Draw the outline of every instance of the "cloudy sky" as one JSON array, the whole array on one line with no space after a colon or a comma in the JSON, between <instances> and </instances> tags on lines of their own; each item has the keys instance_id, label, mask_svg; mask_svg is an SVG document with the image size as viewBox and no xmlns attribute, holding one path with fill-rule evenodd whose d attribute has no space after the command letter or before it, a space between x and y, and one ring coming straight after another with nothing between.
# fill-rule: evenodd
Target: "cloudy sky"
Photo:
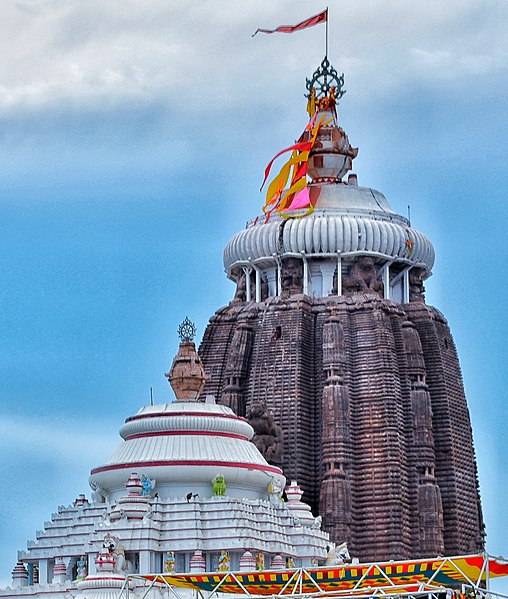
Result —
<instances>
[{"instance_id":1,"label":"cloudy sky","mask_svg":"<svg viewBox=\"0 0 508 599\"><path fill-rule=\"evenodd\" d=\"M5 586L20 550L57 508L88 489L88 472L106 460L118 442L117 430L124 419L148 401L151 386L158 403L172 399L164 375L177 348L177 324L187 315L197 323L200 338L209 317L232 298L233 288L223 274L222 250L228 239L259 211L262 170L274 153L297 138L305 124L305 83L324 55L324 26L291 35L251 36L256 28L295 23L325 8L315 0L169 0L2 0L0 7L0 363L1 398L0 586ZM507 335L505 238L507 229L508 45L508 3L504 0L343 0L330 2L329 58L345 75L347 92L340 104L340 121L360 153L354 165L360 184L379 189L404 216L410 204L413 225L434 240L437 256L433 278L427 282L427 301L440 309L449 320L460 355L474 429L489 552L508 556L507 467L505 456Z\"/></svg>"}]
</instances>

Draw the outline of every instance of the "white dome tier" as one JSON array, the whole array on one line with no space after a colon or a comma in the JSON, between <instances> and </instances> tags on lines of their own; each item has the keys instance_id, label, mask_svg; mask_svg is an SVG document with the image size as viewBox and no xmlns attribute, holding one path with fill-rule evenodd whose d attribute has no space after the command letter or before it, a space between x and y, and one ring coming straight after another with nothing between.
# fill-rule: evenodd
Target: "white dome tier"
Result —
<instances>
[{"instance_id":1,"label":"white dome tier","mask_svg":"<svg viewBox=\"0 0 508 599\"><path fill-rule=\"evenodd\" d=\"M158 432L183 431L208 431L212 433L220 433L237 435L249 441L253 436L255 431L246 420L235 415L229 407L217 404L175 402L162 405L144 407L134 416L127 419L125 423L120 429L120 436L125 440L135 438L141 434L150 434Z\"/></svg>"},{"instance_id":2,"label":"white dome tier","mask_svg":"<svg viewBox=\"0 0 508 599\"><path fill-rule=\"evenodd\" d=\"M281 240L280 233L281 217L273 213L268 223L264 223L264 217L252 222L229 241L224 252L224 266L229 275L240 266L251 264L262 268L272 263L276 255L304 255L311 258L328 257L332 254L340 254L345 257L362 254L417 265L430 272L434 263L435 256L433 246L427 237L410 226L408 220L394 213L383 195L375 190L342 183L320 185L315 211L310 215L285 221ZM408 253L408 241L413 245Z\"/></svg>"},{"instance_id":3,"label":"white dome tier","mask_svg":"<svg viewBox=\"0 0 508 599\"><path fill-rule=\"evenodd\" d=\"M109 500L115 500L125 493L124 486L131 473L136 471L154 481L154 490L162 497L184 496L189 492L198 493L202 496L212 496L212 479L219 473L225 477L229 497L268 498L268 486L273 477L284 484L285 480L280 469L268 464L250 440L255 432L246 420L235 415L231 409L222 405L193 402L175 402L162 405L144 407L134 416L127 419L119 432L124 440L104 465L92 470L90 481L93 488L97 488Z\"/></svg>"}]
</instances>

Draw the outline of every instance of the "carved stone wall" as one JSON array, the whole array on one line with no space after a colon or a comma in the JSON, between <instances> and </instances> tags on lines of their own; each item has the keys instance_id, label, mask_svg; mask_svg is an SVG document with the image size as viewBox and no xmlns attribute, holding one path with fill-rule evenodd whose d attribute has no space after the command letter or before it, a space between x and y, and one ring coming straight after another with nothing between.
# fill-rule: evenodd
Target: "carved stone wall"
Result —
<instances>
[{"instance_id":1,"label":"carved stone wall","mask_svg":"<svg viewBox=\"0 0 508 599\"><path fill-rule=\"evenodd\" d=\"M282 431L283 449L281 458L286 477L297 480L304 491L303 499L310 504L336 542L347 540L352 555L363 560L398 559L441 554L454 555L483 550L483 528L470 423L455 347L447 323L436 309L426 306L420 293L411 304L400 305L369 292L315 299L299 294L274 298L265 302L233 303L216 313L206 330L200 352L208 377L204 392L214 394L220 402L237 402L239 411L246 415L255 402L262 402Z\"/></svg>"}]
</instances>

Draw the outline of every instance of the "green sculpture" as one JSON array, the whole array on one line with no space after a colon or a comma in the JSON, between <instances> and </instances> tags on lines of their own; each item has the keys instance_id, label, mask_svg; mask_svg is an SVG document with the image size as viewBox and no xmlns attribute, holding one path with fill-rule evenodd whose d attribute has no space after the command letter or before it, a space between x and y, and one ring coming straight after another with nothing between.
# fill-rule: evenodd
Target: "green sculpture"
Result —
<instances>
[{"instance_id":1,"label":"green sculpture","mask_svg":"<svg viewBox=\"0 0 508 599\"><path fill-rule=\"evenodd\" d=\"M224 496L226 492L226 484L223 475L219 473L215 477L211 482L212 486L213 494L215 496Z\"/></svg>"}]
</instances>

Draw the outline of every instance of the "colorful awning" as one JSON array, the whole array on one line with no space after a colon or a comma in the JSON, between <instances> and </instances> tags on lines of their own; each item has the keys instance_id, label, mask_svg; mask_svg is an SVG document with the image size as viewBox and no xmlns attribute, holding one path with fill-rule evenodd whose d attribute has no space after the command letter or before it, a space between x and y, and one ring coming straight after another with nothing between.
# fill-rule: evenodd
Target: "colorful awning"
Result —
<instances>
[{"instance_id":1,"label":"colorful awning","mask_svg":"<svg viewBox=\"0 0 508 599\"><path fill-rule=\"evenodd\" d=\"M490 578L508 575L508 562L481 555L451 557L394 562L353 564L315 568L305 568L277 571L233 572L218 572L202 574L154 574L141 577L153 583L165 583L175 587L181 587L199 590L248 595L275 595L320 594L331 592L348 595L355 593L359 594L370 589L404 592L415 592L443 587L459 588L462 584L478 587Z\"/></svg>"}]
</instances>

